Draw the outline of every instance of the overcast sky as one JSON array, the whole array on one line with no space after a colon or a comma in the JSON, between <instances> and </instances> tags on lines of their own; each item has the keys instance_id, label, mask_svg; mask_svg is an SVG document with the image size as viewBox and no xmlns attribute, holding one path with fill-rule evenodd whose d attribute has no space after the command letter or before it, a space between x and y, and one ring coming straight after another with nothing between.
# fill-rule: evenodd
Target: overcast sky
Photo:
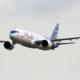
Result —
<instances>
[{"instance_id":1,"label":"overcast sky","mask_svg":"<svg viewBox=\"0 0 80 80\"><path fill-rule=\"evenodd\" d=\"M57 22L58 24L59 22L60 26L59 34L58 38L71 37L80 36L80 0L39 0L0 0L0 40L10 40L9 37L9 35L10 29L14 28L18 28L33 32L39 34L40 34L43 36L50 37L53 30ZM11 51L4 49L3 44L0 44L0 80L80 80L80 40L73 40L77 43L76 44L70 45L61 46L56 49L54 50L56 51L43 51L36 49L32 49L20 46L21 45L16 45L14 49Z\"/></svg>"}]
</instances>

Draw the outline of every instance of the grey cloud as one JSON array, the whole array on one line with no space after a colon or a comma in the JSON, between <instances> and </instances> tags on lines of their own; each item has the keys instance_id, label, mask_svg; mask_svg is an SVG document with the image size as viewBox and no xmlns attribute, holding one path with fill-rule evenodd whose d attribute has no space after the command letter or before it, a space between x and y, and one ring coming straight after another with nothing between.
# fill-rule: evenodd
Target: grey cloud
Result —
<instances>
[{"instance_id":1,"label":"grey cloud","mask_svg":"<svg viewBox=\"0 0 80 80\"><path fill-rule=\"evenodd\" d=\"M67 8L76 2L78 1L68 0L55 0L57 1L53 0L38 0L30 1L32 0L28 1L24 0L23 1L19 2L21 1L18 2L17 11L20 13L26 13L39 14L47 14L53 12L58 12L59 10L59 12L66 9ZM68 6L67 7L67 5L68 5Z\"/></svg>"},{"instance_id":2,"label":"grey cloud","mask_svg":"<svg viewBox=\"0 0 80 80\"><path fill-rule=\"evenodd\" d=\"M12 1L9 0L6 2L3 0L5 2L1 3L5 5L1 6L0 7L0 14L9 15L7 16L12 16L27 15L34 15L32 16L39 15L44 15L50 13L55 13L55 14L59 12L59 13L67 9L68 7L69 9L69 5L70 6L76 2L80 1L79 0L75 1L77 0L72 1L74 0L10 0Z\"/></svg>"}]
</instances>

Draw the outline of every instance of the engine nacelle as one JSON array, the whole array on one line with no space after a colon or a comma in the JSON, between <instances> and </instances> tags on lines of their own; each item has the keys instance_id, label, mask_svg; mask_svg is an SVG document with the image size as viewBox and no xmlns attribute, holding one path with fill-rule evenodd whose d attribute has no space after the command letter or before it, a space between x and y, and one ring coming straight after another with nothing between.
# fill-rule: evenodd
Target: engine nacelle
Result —
<instances>
[{"instance_id":1,"label":"engine nacelle","mask_svg":"<svg viewBox=\"0 0 80 80\"><path fill-rule=\"evenodd\" d=\"M41 47L47 48L51 48L52 44L53 43L47 40L43 40L41 44L43 46Z\"/></svg>"},{"instance_id":2,"label":"engine nacelle","mask_svg":"<svg viewBox=\"0 0 80 80\"><path fill-rule=\"evenodd\" d=\"M12 50L14 48L14 44L8 41L7 40L4 44L4 47L9 50Z\"/></svg>"},{"instance_id":3,"label":"engine nacelle","mask_svg":"<svg viewBox=\"0 0 80 80\"><path fill-rule=\"evenodd\" d=\"M48 41L47 40L43 40L42 42L42 46L45 47L49 46L48 45Z\"/></svg>"}]
</instances>

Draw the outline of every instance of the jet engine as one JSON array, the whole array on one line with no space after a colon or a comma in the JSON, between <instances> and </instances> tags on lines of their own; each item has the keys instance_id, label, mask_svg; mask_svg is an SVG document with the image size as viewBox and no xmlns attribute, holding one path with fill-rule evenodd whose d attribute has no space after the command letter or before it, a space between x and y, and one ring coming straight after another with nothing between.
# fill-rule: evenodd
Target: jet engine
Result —
<instances>
[{"instance_id":1,"label":"jet engine","mask_svg":"<svg viewBox=\"0 0 80 80\"><path fill-rule=\"evenodd\" d=\"M8 41L4 42L4 47L9 50L12 50L14 48L14 44Z\"/></svg>"},{"instance_id":2,"label":"jet engine","mask_svg":"<svg viewBox=\"0 0 80 80\"><path fill-rule=\"evenodd\" d=\"M41 47L47 48L51 48L52 44L53 43L47 40L43 40L41 44L43 46Z\"/></svg>"}]
</instances>

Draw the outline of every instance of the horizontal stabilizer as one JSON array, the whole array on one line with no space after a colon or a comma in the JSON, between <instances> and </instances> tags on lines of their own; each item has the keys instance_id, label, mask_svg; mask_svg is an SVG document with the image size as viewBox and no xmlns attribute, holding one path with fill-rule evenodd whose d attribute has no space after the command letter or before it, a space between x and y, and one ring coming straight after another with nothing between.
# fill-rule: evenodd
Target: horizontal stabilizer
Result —
<instances>
[{"instance_id":1,"label":"horizontal stabilizer","mask_svg":"<svg viewBox=\"0 0 80 80\"><path fill-rule=\"evenodd\" d=\"M57 45L62 45L71 44L75 44L75 42L69 42L67 43L60 43Z\"/></svg>"}]
</instances>

